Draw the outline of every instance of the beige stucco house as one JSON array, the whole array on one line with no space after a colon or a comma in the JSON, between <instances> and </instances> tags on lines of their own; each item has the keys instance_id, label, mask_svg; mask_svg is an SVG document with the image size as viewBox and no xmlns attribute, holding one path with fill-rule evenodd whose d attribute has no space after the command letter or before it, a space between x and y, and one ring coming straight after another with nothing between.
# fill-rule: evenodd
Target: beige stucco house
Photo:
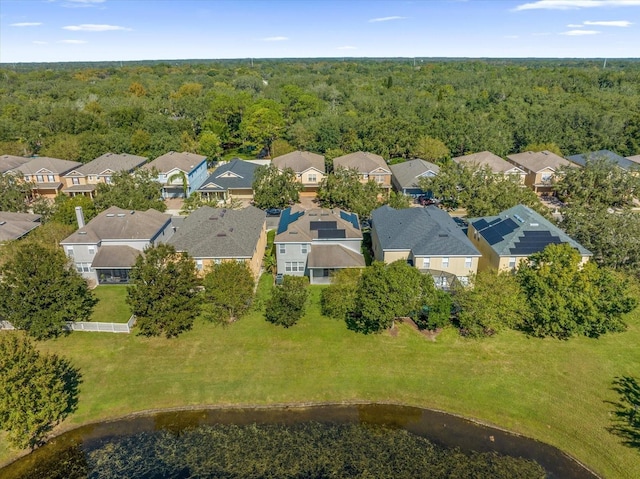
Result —
<instances>
[{"instance_id":1,"label":"beige stucco house","mask_svg":"<svg viewBox=\"0 0 640 479\"><path fill-rule=\"evenodd\" d=\"M526 171L525 184L539 194L546 195L553 193L553 186L560 168L565 167L575 166L573 163L549 151L545 150L540 152L533 152L529 151L522 153L508 155L507 160L512 164Z\"/></svg>"},{"instance_id":2,"label":"beige stucco house","mask_svg":"<svg viewBox=\"0 0 640 479\"><path fill-rule=\"evenodd\" d=\"M272 159L272 164L276 166L281 171L286 168L290 168L295 172L297 181L303 184L302 196L315 196L321 181L326 175L325 156L305 151L295 151L277 157Z\"/></svg>"},{"instance_id":3,"label":"beige stucco house","mask_svg":"<svg viewBox=\"0 0 640 479\"><path fill-rule=\"evenodd\" d=\"M482 152L456 157L451 159L456 163L481 168L486 167L493 173L517 177L523 185L525 183L526 173L524 169L509 162L489 151L484 151Z\"/></svg>"},{"instance_id":4,"label":"beige stucco house","mask_svg":"<svg viewBox=\"0 0 640 479\"><path fill-rule=\"evenodd\" d=\"M339 168L352 169L357 171L360 177L361 182L365 183L371 180L375 181L382 189L390 190L392 183L392 173L388 165L382 157L372 153L359 151L357 152L338 157L333 160L334 170Z\"/></svg>"}]
</instances>

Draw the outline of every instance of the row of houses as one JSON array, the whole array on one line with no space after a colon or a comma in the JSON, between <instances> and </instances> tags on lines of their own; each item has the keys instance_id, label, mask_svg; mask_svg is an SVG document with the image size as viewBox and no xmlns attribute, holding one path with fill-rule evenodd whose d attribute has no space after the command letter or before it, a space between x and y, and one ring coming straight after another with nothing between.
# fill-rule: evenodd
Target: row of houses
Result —
<instances>
[{"instance_id":1,"label":"row of houses","mask_svg":"<svg viewBox=\"0 0 640 479\"><path fill-rule=\"evenodd\" d=\"M185 152L169 152L149 162L142 156L107 153L86 164L48 157L25 158L8 155L0 156L0 172L11 172L34 184L34 194L52 199L59 194L94 196L98 183L110 183L114 173L122 171L130 172L138 168L155 169L158 173L157 180L162 186L163 198L189 196L196 191L209 199L228 200L232 198L250 200L253 196L252 185L256 168L265 162L235 159L218 167L209 175L206 156ZM487 167L494 173L518 176L523 184L540 194L551 194L554 177L561 167L584 166L589 158L603 158L628 171L639 166L640 156L624 158L608 150L602 150L563 158L549 151L520 153L509 155L504 159L488 151L452 158L455 163ZM419 185L420 178L436 176L439 172L439 166L421 159L416 159L390 165L380 156L372 153L359 151L333 159L333 169L343 168L356 170L364 183L372 179L382 188L388 190L392 188L407 195L416 196L424 194ZM291 168L303 187L302 195L314 195L326 173L325 156L311 152L295 151L272 159L272 163L280 169Z\"/></svg>"},{"instance_id":2,"label":"row of houses","mask_svg":"<svg viewBox=\"0 0 640 479\"><path fill-rule=\"evenodd\" d=\"M591 253L538 213L522 205L518 205L495 216L469 219L467 223L434 206L397 210L385 205L373 211L371 223L371 240L374 259L387 263L403 260L432 277L439 288L447 289L457 282L465 285L471 276L486 269L515 269L521 260L551 244L568 243L579 252L584 263L589 260ZM240 210L202 207L185 217L174 217L154 210L128 211L112 206L85 225L81 208L76 209L79 229L60 243L79 273L88 280L100 284L126 284L136 259L146 247L164 242L194 257L198 271L204 272L211 265L226 261L246 263L256 278L260 273L267 240L266 217L260 209L250 206ZM336 209L314 208L309 209L293 206L283 211L276 232L274 241L278 274L309 277L311 284L328 284L336 271L347 268L362 268L366 265L362 249L363 235L361 222L356 214Z\"/></svg>"}]
</instances>

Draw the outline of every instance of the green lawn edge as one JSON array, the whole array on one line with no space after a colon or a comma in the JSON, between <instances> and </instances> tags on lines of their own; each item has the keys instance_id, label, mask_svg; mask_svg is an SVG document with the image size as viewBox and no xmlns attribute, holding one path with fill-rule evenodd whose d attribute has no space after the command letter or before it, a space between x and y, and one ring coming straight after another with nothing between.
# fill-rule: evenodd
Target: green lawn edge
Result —
<instances>
[{"instance_id":1,"label":"green lawn edge","mask_svg":"<svg viewBox=\"0 0 640 479\"><path fill-rule=\"evenodd\" d=\"M298 324L287 330L267 323L258 310L226 328L199 321L192 330L176 339L149 338L124 334L76 332L60 339L39 343L39 349L69 357L83 372L79 408L59 429L67 429L86 423L125 416L138 411L199 406L265 405L333 402L390 402L446 411L553 444L604 477L626 479L640 477L640 452L622 445L620 439L608 432L614 395L610 382L617 376L640 372L640 312L628 316L629 328L625 333L610 334L598 339L578 338L567 341L533 339L512 330L482 341L462 339L453 329L446 330L433 341L401 324L396 338L386 333L366 336L348 331L344 323L321 316L319 309L319 287L312 287L308 312ZM17 456L0 439L0 464ZM258 303L262 303L272 278L262 278Z\"/></svg>"}]
</instances>

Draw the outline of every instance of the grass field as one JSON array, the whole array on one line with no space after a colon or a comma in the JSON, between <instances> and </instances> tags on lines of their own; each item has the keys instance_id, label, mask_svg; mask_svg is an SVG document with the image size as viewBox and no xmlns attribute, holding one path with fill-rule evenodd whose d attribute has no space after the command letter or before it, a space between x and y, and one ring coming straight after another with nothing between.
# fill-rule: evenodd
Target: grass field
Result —
<instances>
[{"instance_id":1,"label":"grass field","mask_svg":"<svg viewBox=\"0 0 640 479\"><path fill-rule=\"evenodd\" d=\"M348 331L343 323L320 316L318 305L319 288L314 287L309 311L299 324L287 330L267 323L258 311L225 328L200 322L191 331L173 340L119 334L75 333L61 339L40 343L41 349L65 355L81 368L83 376L79 408L63 427L125 415L134 411L181 406L294 403L318 401L391 401L453 412L529 436L561 448L608 479L634 479L640 477L640 451L628 448L606 430L609 423L610 400L617 398L610 388L615 375L640 375L640 312L633 313L628 332L592 339L580 338L567 341L533 339L512 331L481 341L463 339L453 330L445 330L434 342L401 324L397 338L386 334L364 336ZM0 441L0 463L11 457L6 445ZM271 281L267 277L260 288Z\"/></svg>"},{"instance_id":2,"label":"grass field","mask_svg":"<svg viewBox=\"0 0 640 479\"><path fill-rule=\"evenodd\" d=\"M100 322L126 323L131 316L129 306L125 303L126 291L126 287L122 285L99 285L92 291L98 300L91 317L91 321Z\"/></svg>"}]
</instances>

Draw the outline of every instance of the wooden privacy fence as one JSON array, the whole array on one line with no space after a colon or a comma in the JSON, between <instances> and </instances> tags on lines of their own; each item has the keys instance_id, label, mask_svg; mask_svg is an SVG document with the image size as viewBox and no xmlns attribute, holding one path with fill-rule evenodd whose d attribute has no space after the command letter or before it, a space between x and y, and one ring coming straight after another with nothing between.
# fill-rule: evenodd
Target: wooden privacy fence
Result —
<instances>
[{"instance_id":1,"label":"wooden privacy fence","mask_svg":"<svg viewBox=\"0 0 640 479\"><path fill-rule=\"evenodd\" d=\"M130 333L132 328L136 321L135 315L132 315L127 323L90 322L83 321L75 322L67 322L65 328L70 331L106 332L113 333ZM15 330L16 328L12 324L7 321L0 321L0 330Z\"/></svg>"}]
</instances>

